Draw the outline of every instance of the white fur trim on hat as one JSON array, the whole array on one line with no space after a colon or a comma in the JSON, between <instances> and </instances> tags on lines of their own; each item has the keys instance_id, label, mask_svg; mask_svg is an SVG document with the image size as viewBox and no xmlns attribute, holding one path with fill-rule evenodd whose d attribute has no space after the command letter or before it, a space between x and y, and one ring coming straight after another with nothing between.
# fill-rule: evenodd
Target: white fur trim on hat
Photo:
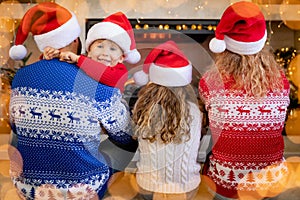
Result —
<instances>
[{"instance_id":1,"label":"white fur trim on hat","mask_svg":"<svg viewBox=\"0 0 300 200\"><path fill-rule=\"evenodd\" d=\"M254 42L243 42L237 41L225 35L224 40L226 44L226 48L231 51L238 54L246 55L250 55L258 53L264 46L267 38L267 31L265 31L265 33L263 37L259 40Z\"/></svg>"},{"instance_id":2,"label":"white fur trim on hat","mask_svg":"<svg viewBox=\"0 0 300 200\"><path fill-rule=\"evenodd\" d=\"M34 39L40 51L43 52L44 48L48 46L58 49L65 47L68 45L78 37L80 36L81 30L80 26L75 15L72 12L72 18L66 22L66 23L55 29L46 33L38 35L34 35Z\"/></svg>"},{"instance_id":3,"label":"white fur trim on hat","mask_svg":"<svg viewBox=\"0 0 300 200\"><path fill-rule=\"evenodd\" d=\"M141 86L145 85L149 82L149 78L148 74L147 74L142 70L138 71L133 74L133 79L135 84L139 86Z\"/></svg>"},{"instance_id":4,"label":"white fur trim on hat","mask_svg":"<svg viewBox=\"0 0 300 200\"><path fill-rule=\"evenodd\" d=\"M151 82L161 85L169 87L175 87L184 86L190 84L192 80L192 66L190 62L187 66L186 66L178 68L172 68L162 67L153 63L150 65L149 72L149 78Z\"/></svg>"},{"instance_id":5,"label":"white fur trim on hat","mask_svg":"<svg viewBox=\"0 0 300 200\"><path fill-rule=\"evenodd\" d=\"M15 45L11 47L9 51L9 57L13 59L14 60L22 60L27 54L27 48L26 50L25 46L21 45Z\"/></svg>"},{"instance_id":6,"label":"white fur trim on hat","mask_svg":"<svg viewBox=\"0 0 300 200\"><path fill-rule=\"evenodd\" d=\"M91 27L88 32L86 42L86 50L89 51L89 48L92 43L96 40L101 39L107 39L112 41L116 43L124 52L125 55L125 53L130 51L131 40L127 32L117 24L109 22L99 22Z\"/></svg>"}]
</instances>

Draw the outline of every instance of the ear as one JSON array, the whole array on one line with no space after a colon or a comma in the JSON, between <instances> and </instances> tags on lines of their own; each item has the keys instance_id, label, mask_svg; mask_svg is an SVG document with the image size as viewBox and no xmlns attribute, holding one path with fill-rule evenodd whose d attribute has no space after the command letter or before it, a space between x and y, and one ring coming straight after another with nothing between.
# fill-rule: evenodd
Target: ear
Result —
<instances>
[{"instance_id":1,"label":"ear","mask_svg":"<svg viewBox=\"0 0 300 200\"><path fill-rule=\"evenodd\" d=\"M74 44L79 43L79 39L77 37L74 41L73 39L73 43L76 43Z\"/></svg>"},{"instance_id":2,"label":"ear","mask_svg":"<svg viewBox=\"0 0 300 200\"><path fill-rule=\"evenodd\" d=\"M120 56L118 63L123 63L125 58L125 55L123 54L124 55Z\"/></svg>"},{"instance_id":3,"label":"ear","mask_svg":"<svg viewBox=\"0 0 300 200\"><path fill-rule=\"evenodd\" d=\"M76 52L77 55L81 54L82 48L82 43L80 39L80 37L77 37L74 41L74 43L78 44L77 45L77 54Z\"/></svg>"}]
</instances>

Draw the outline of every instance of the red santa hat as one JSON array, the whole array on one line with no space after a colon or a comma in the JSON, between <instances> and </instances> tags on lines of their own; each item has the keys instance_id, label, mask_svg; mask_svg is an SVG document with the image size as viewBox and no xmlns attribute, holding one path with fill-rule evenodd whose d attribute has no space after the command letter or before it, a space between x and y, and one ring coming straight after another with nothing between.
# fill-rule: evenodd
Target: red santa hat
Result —
<instances>
[{"instance_id":1,"label":"red santa hat","mask_svg":"<svg viewBox=\"0 0 300 200\"><path fill-rule=\"evenodd\" d=\"M264 47L267 36L266 25L265 19L259 7L255 3L241 1L233 4L227 8L224 12L218 25L215 32L215 37L210 41L209 46L210 50L215 53L220 53L228 49L228 50L238 54L247 55L256 54Z\"/></svg>"},{"instance_id":2,"label":"red santa hat","mask_svg":"<svg viewBox=\"0 0 300 200\"><path fill-rule=\"evenodd\" d=\"M94 24L89 30L87 35L86 44L86 49L88 52L90 46L95 40L102 39L107 39L112 41L119 45L124 52L125 58L124 60L129 63L134 64L141 60L141 54L137 51L136 46L133 29L126 15L121 12L118 12L111 15L106 18L101 22Z\"/></svg>"},{"instance_id":3,"label":"red santa hat","mask_svg":"<svg viewBox=\"0 0 300 200\"><path fill-rule=\"evenodd\" d=\"M26 56L27 52L26 48L22 45L25 41L30 32L32 34L34 39L40 51L43 52L45 47L50 46L54 48L59 49L68 45L80 35L81 31L80 27L75 15L66 9L55 3L49 2L45 2L36 5L29 9L25 14L19 25L15 40L15 45L10 48L9 55L12 59L17 60L21 60Z\"/></svg>"},{"instance_id":4,"label":"red santa hat","mask_svg":"<svg viewBox=\"0 0 300 200\"><path fill-rule=\"evenodd\" d=\"M145 60L143 66L143 70L137 72L133 74L133 79L136 84L141 86L146 84L150 81L157 84L169 87L175 87L184 86L190 84L192 79L192 65L183 53L179 49L174 41L169 40L169 41L159 45L152 50L148 55Z\"/></svg>"}]
</instances>

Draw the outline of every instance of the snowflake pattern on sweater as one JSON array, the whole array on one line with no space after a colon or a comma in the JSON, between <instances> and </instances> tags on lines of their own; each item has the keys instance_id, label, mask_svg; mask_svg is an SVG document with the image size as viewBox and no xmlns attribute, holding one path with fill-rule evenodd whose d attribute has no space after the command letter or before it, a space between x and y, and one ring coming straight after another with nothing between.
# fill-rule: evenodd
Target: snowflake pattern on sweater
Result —
<instances>
[{"instance_id":1,"label":"snowflake pattern on sweater","mask_svg":"<svg viewBox=\"0 0 300 200\"><path fill-rule=\"evenodd\" d=\"M10 107L12 129L18 137L16 151L10 151L10 157L13 163L19 163L21 168L11 167L11 173L12 179L20 194L27 199L73 199L88 199L94 197L100 190L105 190L104 186L109 178L110 172L105 160L98 150L100 142L101 123L107 131L110 138L122 144L127 144L131 142L129 121L130 117L126 106L122 103L120 91L116 89L100 84L87 76L73 65L55 60L48 61L43 60L20 69L13 79Z\"/></svg>"},{"instance_id":2,"label":"snowflake pattern on sweater","mask_svg":"<svg viewBox=\"0 0 300 200\"><path fill-rule=\"evenodd\" d=\"M208 111L209 122L213 140L212 154L210 157L210 163L207 174L217 184L217 192L222 195L228 197L233 197L237 190L244 190L253 191L259 188L262 190L267 190L275 186L288 173L286 164L283 157L284 145L282 134L285 120L287 107L289 104L289 83L282 73L284 89L279 91L269 91L266 97L256 98L246 95L245 91L233 89L231 80L223 85L215 85L215 82L208 79L209 71L201 79L199 85L199 92L204 99L206 108Z\"/></svg>"}]
</instances>

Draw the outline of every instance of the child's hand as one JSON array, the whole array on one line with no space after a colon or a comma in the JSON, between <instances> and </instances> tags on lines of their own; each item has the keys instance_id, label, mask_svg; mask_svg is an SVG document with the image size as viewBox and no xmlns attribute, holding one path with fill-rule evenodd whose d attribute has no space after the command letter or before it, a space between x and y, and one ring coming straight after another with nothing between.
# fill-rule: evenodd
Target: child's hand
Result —
<instances>
[{"instance_id":1,"label":"child's hand","mask_svg":"<svg viewBox=\"0 0 300 200\"><path fill-rule=\"evenodd\" d=\"M71 52L67 51L65 52L61 52L60 55L60 61L64 61L70 63L77 63L79 58L79 56Z\"/></svg>"},{"instance_id":2,"label":"child's hand","mask_svg":"<svg viewBox=\"0 0 300 200\"><path fill-rule=\"evenodd\" d=\"M60 55L60 51L57 49L50 47L46 47L44 50L43 54L43 58L47 60L50 60L54 58L58 58Z\"/></svg>"},{"instance_id":3,"label":"child's hand","mask_svg":"<svg viewBox=\"0 0 300 200\"><path fill-rule=\"evenodd\" d=\"M128 85L136 83L135 82L133 78L131 78L127 80L124 85L126 87Z\"/></svg>"}]
</instances>

